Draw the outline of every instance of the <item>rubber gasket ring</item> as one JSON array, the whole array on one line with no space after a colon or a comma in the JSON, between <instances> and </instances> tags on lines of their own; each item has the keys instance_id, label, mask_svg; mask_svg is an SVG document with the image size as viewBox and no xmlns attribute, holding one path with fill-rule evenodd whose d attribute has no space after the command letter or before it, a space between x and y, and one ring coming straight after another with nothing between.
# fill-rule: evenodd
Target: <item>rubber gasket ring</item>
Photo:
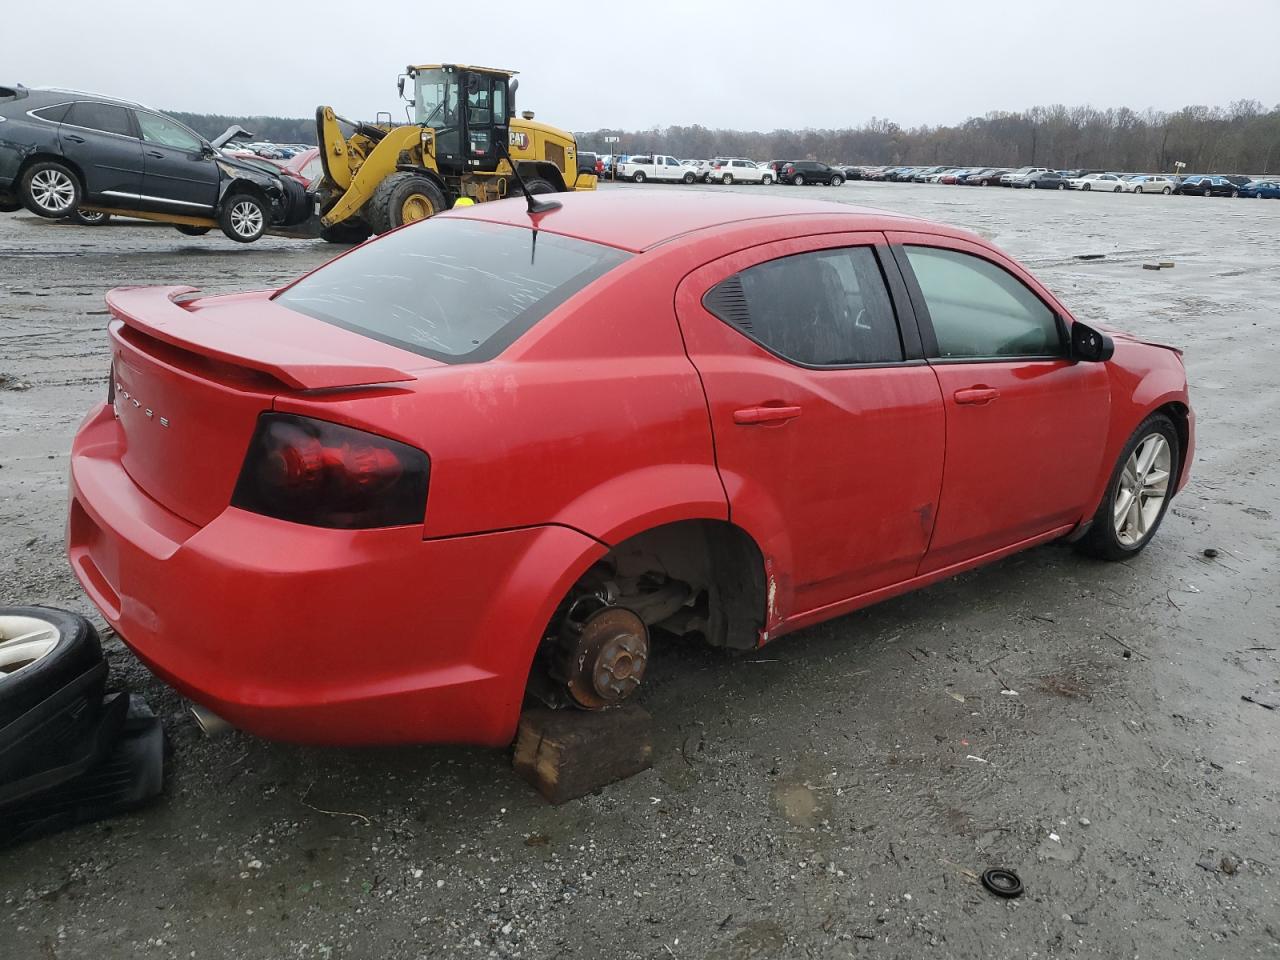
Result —
<instances>
[{"instance_id":1,"label":"rubber gasket ring","mask_svg":"<svg viewBox=\"0 0 1280 960\"><path fill-rule=\"evenodd\" d=\"M1005 898L1017 898L1025 891L1021 879L1013 871L1000 868L993 868L985 871L981 877L981 882L986 889L997 896Z\"/></svg>"}]
</instances>

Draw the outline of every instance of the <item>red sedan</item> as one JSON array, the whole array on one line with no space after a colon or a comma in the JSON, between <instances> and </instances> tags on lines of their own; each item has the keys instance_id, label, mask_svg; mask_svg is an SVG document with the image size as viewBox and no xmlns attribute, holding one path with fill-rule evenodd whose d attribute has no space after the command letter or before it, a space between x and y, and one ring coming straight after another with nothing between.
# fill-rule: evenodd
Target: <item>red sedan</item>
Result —
<instances>
[{"instance_id":1,"label":"red sedan","mask_svg":"<svg viewBox=\"0 0 1280 960\"><path fill-rule=\"evenodd\" d=\"M1022 267L977 236L935 223L820 201L624 191L560 196L561 208L532 216L518 199L473 206L406 227L355 249L280 290L201 298L185 286L110 292L111 396L87 416L73 444L68 557L80 581L111 625L161 678L234 725L263 736L326 743L509 742L527 692L589 708L613 705L634 692L644 675L652 629L744 649L1041 543L1067 538L1097 557L1128 559L1146 546L1193 462L1194 421L1179 351L1087 327Z\"/></svg>"}]
</instances>

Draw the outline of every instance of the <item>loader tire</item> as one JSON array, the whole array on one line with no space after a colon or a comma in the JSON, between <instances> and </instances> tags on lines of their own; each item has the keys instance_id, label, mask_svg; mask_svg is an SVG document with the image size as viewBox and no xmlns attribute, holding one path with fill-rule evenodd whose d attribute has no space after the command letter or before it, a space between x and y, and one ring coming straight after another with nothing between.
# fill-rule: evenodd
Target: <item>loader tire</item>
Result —
<instances>
[{"instance_id":1,"label":"loader tire","mask_svg":"<svg viewBox=\"0 0 1280 960\"><path fill-rule=\"evenodd\" d=\"M536 195L541 194L545 194L558 192L554 184L542 178L533 177L525 179L525 185L530 194Z\"/></svg>"},{"instance_id":2,"label":"loader tire","mask_svg":"<svg viewBox=\"0 0 1280 960\"><path fill-rule=\"evenodd\" d=\"M391 174L377 186L364 209L364 216L374 233L381 234L410 222L426 219L447 209L447 202L443 193L433 181L422 175L405 171Z\"/></svg>"}]
</instances>

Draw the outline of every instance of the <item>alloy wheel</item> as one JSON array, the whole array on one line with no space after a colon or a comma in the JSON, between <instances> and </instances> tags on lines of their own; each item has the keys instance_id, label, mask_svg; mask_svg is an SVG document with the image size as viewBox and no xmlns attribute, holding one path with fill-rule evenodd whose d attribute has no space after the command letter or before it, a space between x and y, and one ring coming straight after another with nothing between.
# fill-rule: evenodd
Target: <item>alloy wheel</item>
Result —
<instances>
[{"instance_id":1,"label":"alloy wheel","mask_svg":"<svg viewBox=\"0 0 1280 960\"><path fill-rule=\"evenodd\" d=\"M239 202L232 208L231 215L232 229L240 236L248 238L257 236L263 230L263 216L261 208L256 204L248 200Z\"/></svg>"},{"instance_id":2,"label":"alloy wheel","mask_svg":"<svg viewBox=\"0 0 1280 960\"><path fill-rule=\"evenodd\" d=\"M58 213L66 211L70 206L75 194L75 185L65 172L55 169L45 169L35 173L30 182L30 193L36 204L50 213Z\"/></svg>"},{"instance_id":3,"label":"alloy wheel","mask_svg":"<svg viewBox=\"0 0 1280 960\"><path fill-rule=\"evenodd\" d=\"M52 624L34 617L20 616L0 616L0 681L48 655L57 646L61 632Z\"/></svg>"},{"instance_id":4,"label":"alloy wheel","mask_svg":"<svg viewBox=\"0 0 1280 960\"><path fill-rule=\"evenodd\" d=\"M1113 505L1113 523L1117 538L1123 546L1132 547L1141 543L1152 529L1159 517L1172 481L1172 452L1167 440L1161 433L1151 433L1134 448L1121 473Z\"/></svg>"}]
</instances>

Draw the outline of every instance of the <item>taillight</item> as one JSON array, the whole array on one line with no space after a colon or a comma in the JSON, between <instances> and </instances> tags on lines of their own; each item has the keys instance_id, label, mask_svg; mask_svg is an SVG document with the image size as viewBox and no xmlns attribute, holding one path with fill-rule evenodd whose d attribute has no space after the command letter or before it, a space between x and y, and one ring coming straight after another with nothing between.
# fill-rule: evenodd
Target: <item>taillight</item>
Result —
<instances>
[{"instance_id":1,"label":"taillight","mask_svg":"<svg viewBox=\"0 0 1280 960\"><path fill-rule=\"evenodd\" d=\"M401 442L342 425L290 414L268 413L260 416L232 497L232 506L279 519L325 528L360 529L423 523L430 468L426 453Z\"/></svg>"}]
</instances>

